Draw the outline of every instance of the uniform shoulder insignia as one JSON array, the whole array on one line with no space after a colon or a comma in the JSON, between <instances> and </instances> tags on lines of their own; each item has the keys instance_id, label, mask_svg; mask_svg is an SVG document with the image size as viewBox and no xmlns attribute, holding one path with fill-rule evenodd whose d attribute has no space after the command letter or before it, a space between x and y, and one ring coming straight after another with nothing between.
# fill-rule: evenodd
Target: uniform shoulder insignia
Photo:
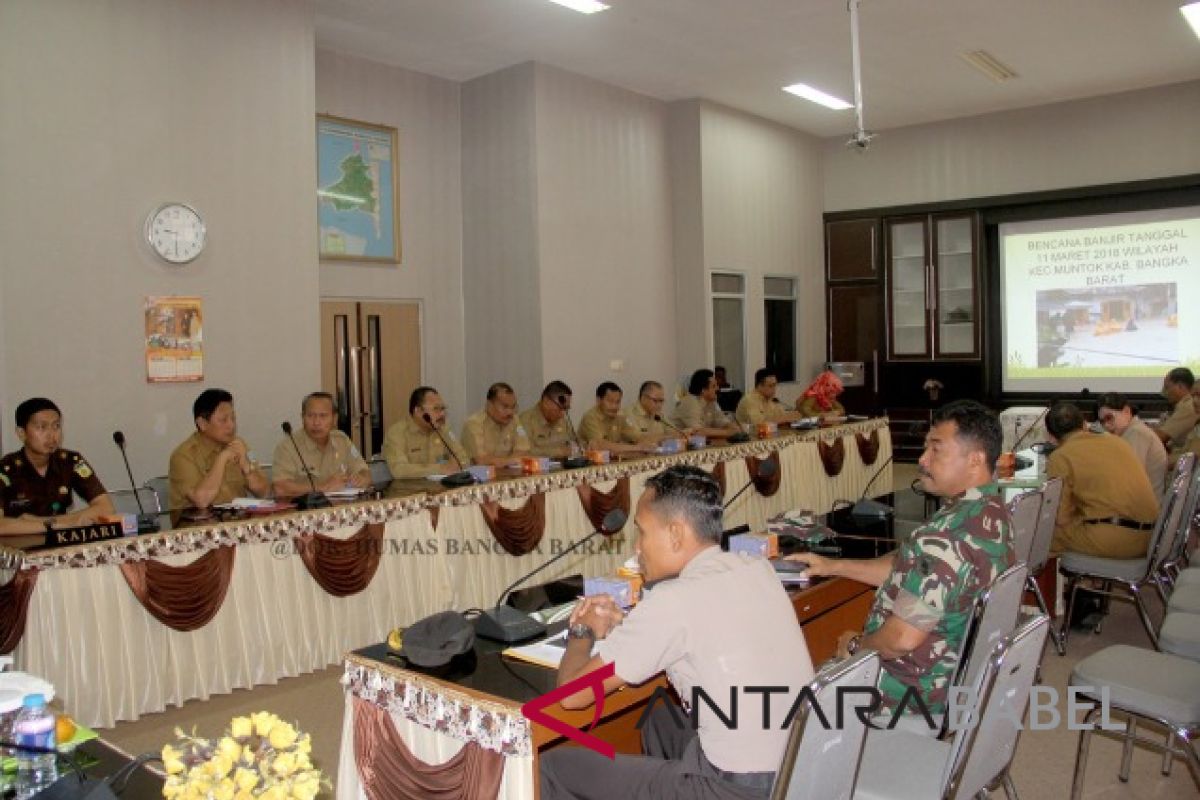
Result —
<instances>
[{"instance_id":1,"label":"uniform shoulder insignia","mask_svg":"<svg viewBox=\"0 0 1200 800\"><path fill-rule=\"evenodd\" d=\"M2 484L6 487L11 487L11 482L6 473L8 471L6 470L0 473L0 484Z\"/></svg>"},{"instance_id":2,"label":"uniform shoulder insignia","mask_svg":"<svg viewBox=\"0 0 1200 800\"><path fill-rule=\"evenodd\" d=\"M68 458L68 451L62 450L58 450L60 459L65 460Z\"/></svg>"},{"instance_id":3,"label":"uniform shoulder insignia","mask_svg":"<svg viewBox=\"0 0 1200 800\"><path fill-rule=\"evenodd\" d=\"M77 463L74 468L74 472L81 478L86 479L90 478L94 474L87 462L76 458Z\"/></svg>"}]
</instances>

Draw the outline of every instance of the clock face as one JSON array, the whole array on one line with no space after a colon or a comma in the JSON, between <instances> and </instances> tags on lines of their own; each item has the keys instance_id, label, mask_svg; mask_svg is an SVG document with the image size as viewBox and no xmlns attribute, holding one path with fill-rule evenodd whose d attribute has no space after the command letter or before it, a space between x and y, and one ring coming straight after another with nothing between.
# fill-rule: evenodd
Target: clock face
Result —
<instances>
[{"instance_id":1,"label":"clock face","mask_svg":"<svg viewBox=\"0 0 1200 800\"><path fill-rule=\"evenodd\" d=\"M173 264L187 263L198 257L204 248L206 239L206 228L201 216L192 208L182 203L167 203L158 208L148 217L146 225L146 234L149 244L160 257Z\"/></svg>"}]
</instances>

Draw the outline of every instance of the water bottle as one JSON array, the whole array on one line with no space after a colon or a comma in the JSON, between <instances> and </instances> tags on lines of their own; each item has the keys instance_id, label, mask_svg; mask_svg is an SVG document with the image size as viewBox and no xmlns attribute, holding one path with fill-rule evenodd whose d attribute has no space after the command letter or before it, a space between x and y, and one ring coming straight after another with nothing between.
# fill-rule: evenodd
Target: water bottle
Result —
<instances>
[{"instance_id":1,"label":"water bottle","mask_svg":"<svg viewBox=\"0 0 1200 800\"><path fill-rule=\"evenodd\" d=\"M24 746L44 748L53 751L56 745L56 718L47 708L43 694L31 694L24 697L22 710L18 715L13 727L15 743ZM57 779L56 756L53 752L40 753L17 751L16 800L27 800L53 784Z\"/></svg>"}]
</instances>

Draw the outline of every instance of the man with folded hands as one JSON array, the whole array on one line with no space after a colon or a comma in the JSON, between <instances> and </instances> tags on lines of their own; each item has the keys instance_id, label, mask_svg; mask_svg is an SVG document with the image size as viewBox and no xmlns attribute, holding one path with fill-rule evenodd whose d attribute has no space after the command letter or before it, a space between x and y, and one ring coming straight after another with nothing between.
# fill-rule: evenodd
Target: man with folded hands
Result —
<instances>
[{"instance_id":1,"label":"man with folded hands","mask_svg":"<svg viewBox=\"0 0 1200 800\"><path fill-rule=\"evenodd\" d=\"M237 424L232 395L223 389L212 388L202 392L193 403L193 415L196 431L172 452L169 463L170 498L168 507L173 511L190 507L201 509L228 502L248 494L263 497L270 493L270 482L251 457L246 443L237 436Z\"/></svg>"}]
</instances>

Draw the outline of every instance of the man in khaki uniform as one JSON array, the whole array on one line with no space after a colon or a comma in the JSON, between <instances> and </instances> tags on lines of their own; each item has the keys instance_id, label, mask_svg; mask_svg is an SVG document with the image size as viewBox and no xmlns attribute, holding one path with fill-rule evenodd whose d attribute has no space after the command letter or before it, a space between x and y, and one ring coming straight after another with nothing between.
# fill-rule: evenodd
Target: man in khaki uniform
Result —
<instances>
[{"instance_id":1,"label":"man in khaki uniform","mask_svg":"<svg viewBox=\"0 0 1200 800\"><path fill-rule=\"evenodd\" d=\"M774 370L763 368L756 371L754 389L743 397L736 409L735 418L744 425L756 425L763 422L771 422L782 424L794 421L800 418L799 412L791 411L776 399L778 377Z\"/></svg>"},{"instance_id":2,"label":"man in khaki uniform","mask_svg":"<svg viewBox=\"0 0 1200 800\"><path fill-rule=\"evenodd\" d=\"M689 382L688 393L676 406L673 416L673 422L679 429L691 429L694 433L710 438L726 438L739 431L737 427L720 408L716 401L718 387L713 371L706 369L699 369L694 372Z\"/></svg>"},{"instance_id":3,"label":"man in khaki uniform","mask_svg":"<svg viewBox=\"0 0 1200 800\"><path fill-rule=\"evenodd\" d=\"M1171 403L1171 411L1154 431L1168 448L1173 459L1177 458L1189 434L1200 420L1192 394L1196 382L1192 371L1184 366L1171 370L1164 378L1161 394Z\"/></svg>"},{"instance_id":4,"label":"man in khaki uniform","mask_svg":"<svg viewBox=\"0 0 1200 800\"><path fill-rule=\"evenodd\" d=\"M1046 429L1057 446L1047 459L1047 478L1062 478L1062 493L1051 550L1054 555L1068 551L1110 558L1130 559L1144 556L1158 510L1158 500L1145 470L1130 446L1118 436L1090 433L1081 412L1073 404L1060 402L1051 407L1046 417Z\"/></svg>"},{"instance_id":5,"label":"man in khaki uniform","mask_svg":"<svg viewBox=\"0 0 1200 800\"><path fill-rule=\"evenodd\" d=\"M264 473L252 462L246 443L237 436L236 421L232 395L227 391L217 388L204 390L193 403L193 416L197 430L171 453L169 464L170 500L169 507L172 511L192 507L202 510L212 505L230 502L249 493L259 497L269 494L271 486Z\"/></svg>"},{"instance_id":6,"label":"man in khaki uniform","mask_svg":"<svg viewBox=\"0 0 1200 800\"><path fill-rule=\"evenodd\" d=\"M469 464L469 456L450 429L446 427L447 408L439 393L431 387L421 385L411 393L409 403L410 417L391 426L384 439L383 454L393 478L422 478L449 470L460 471ZM439 429L450 446L449 453L435 429Z\"/></svg>"},{"instance_id":7,"label":"man in khaki uniform","mask_svg":"<svg viewBox=\"0 0 1200 800\"><path fill-rule=\"evenodd\" d=\"M514 466L518 464L521 456L528 455L531 447L526 431L516 417L517 398L513 389L507 383L499 382L489 387L484 409L468 418L463 429L462 444L474 463L497 466Z\"/></svg>"},{"instance_id":8,"label":"man in khaki uniform","mask_svg":"<svg viewBox=\"0 0 1200 800\"><path fill-rule=\"evenodd\" d=\"M665 390L658 381L644 381L639 390L638 401L632 405L627 416L628 422L637 432L638 441L646 441L656 444L665 439L676 438L687 432L670 429L662 419L662 412L665 399Z\"/></svg>"},{"instance_id":9,"label":"man in khaki uniform","mask_svg":"<svg viewBox=\"0 0 1200 800\"><path fill-rule=\"evenodd\" d=\"M1156 493L1160 494L1164 491L1167 462L1167 453L1162 443L1151 429L1133 412L1133 408L1125 397L1118 393L1106 393L1098 400L1097 419L1108 432L1121 438L1128 443L1147 472L1152 487Z\"/></svg>"},{"instance_id":10,"label":"man in khaki uniform","mask_svg":"<svg viewBox=\"0 0 1200 800\"><path fill-rule=\"evenodd\" d=\"M598 386L596 392L596 404L585 414L580 423L579 434L581 441L590 449L618 452L653 452L654 441L639 441L640 433L621 411L622 390L615 383L606 381Z\"/></svg>"},{"instance_id":11,"label":"man in khaki uniform","mask_svg":"<svg viewBox=\"0 0 1200 800\"><path fill-rule=\"evenodd\" d=\"M537 404L521 413L519 419L530 440L532 453L537 456L556 457L567 457L572 455L572 446L574 442L567 416L570 410L573 393L569 386L560 380L554 380L546 385Z\"/></svg>"},{"instance_id":12,"label":"man in khaki uniform","mask_svg":"<svg viewBox=\"0 0 1200 800\"><path fill-rule=\"evenodd\" d=\"M336 418L333 396L325 392L315 392L306 396L302 402L302 429L282 438L275 448L272 466L272 479L275 496L288 498L300 496L312 491L309 475L317 491L330 491L351 487L363 488L371 484L370 469L347 435L334 427Z\"/></svg>"}]
</instances>

